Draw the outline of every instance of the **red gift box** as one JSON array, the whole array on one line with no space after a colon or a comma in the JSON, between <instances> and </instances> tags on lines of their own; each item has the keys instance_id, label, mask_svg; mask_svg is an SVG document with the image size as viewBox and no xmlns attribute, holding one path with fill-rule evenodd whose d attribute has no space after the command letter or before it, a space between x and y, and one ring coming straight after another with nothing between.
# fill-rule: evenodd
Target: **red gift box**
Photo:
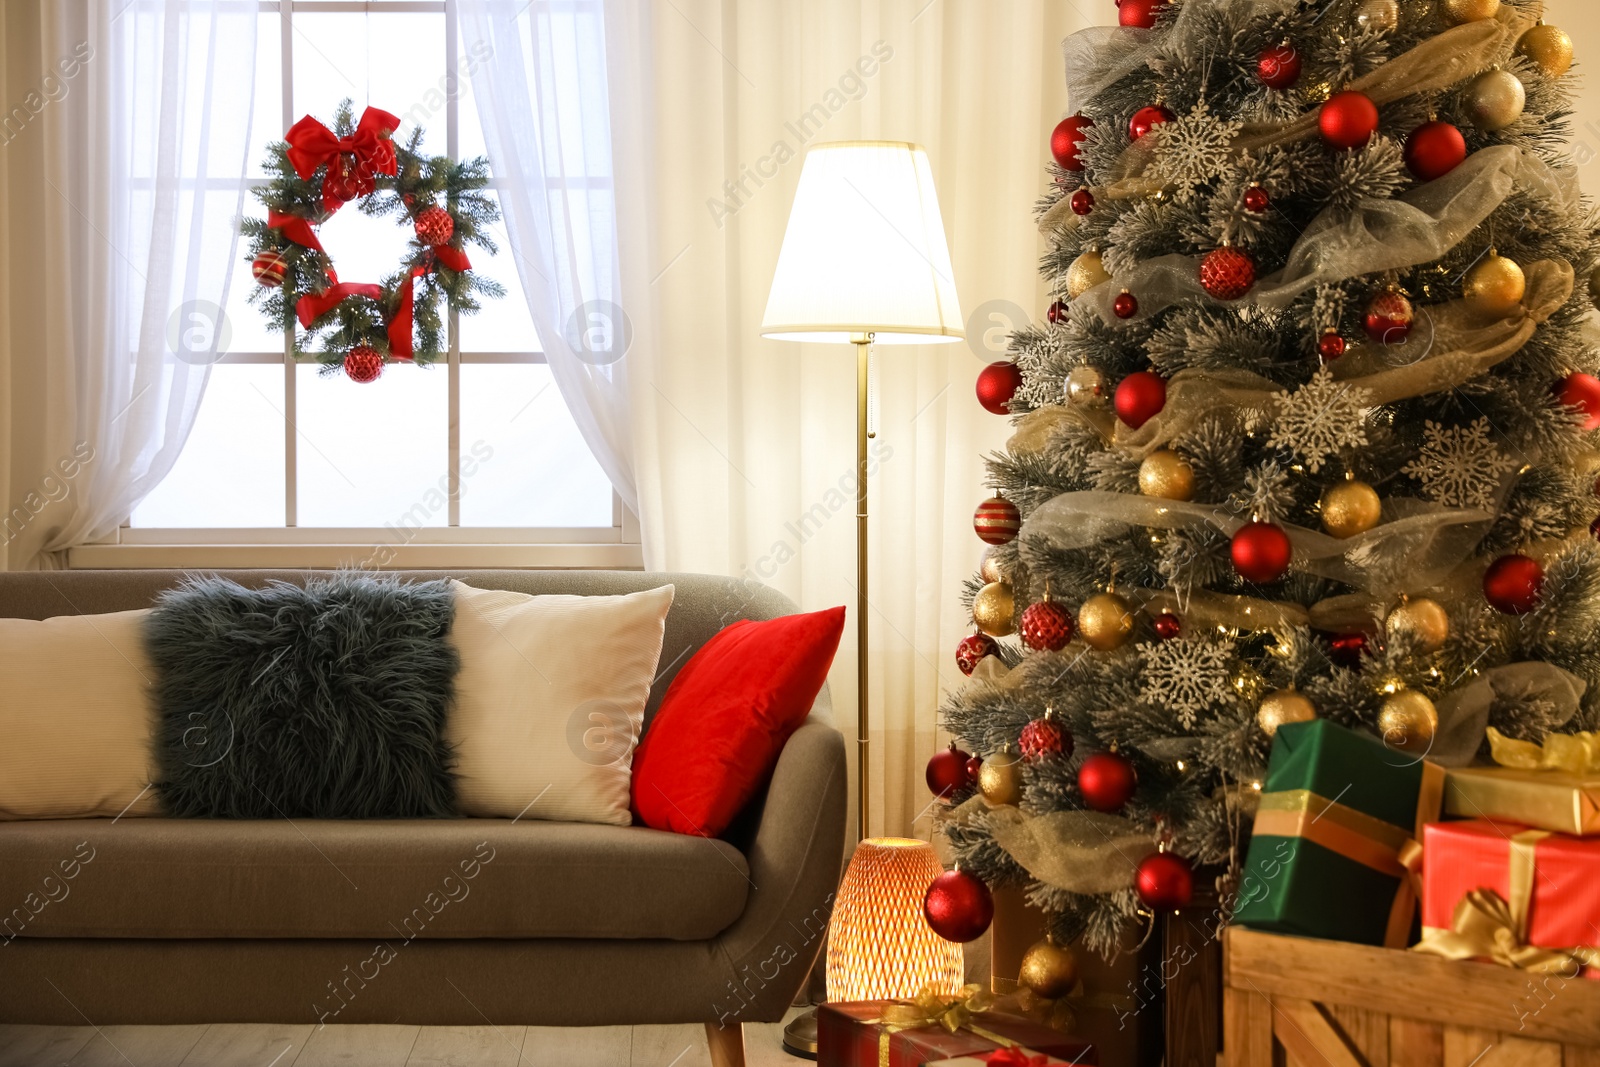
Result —
<instances>
[{"instance_id":1,"label":"red gift box","mask_svg":"<svg viewBox=\"0 0 1600 1067\"><path fill-rule=\"evenodd\" d=\"M1506 904L1507 915L1515 915L1517 896L1527 896L1526 925L1521 941L1527 945L1558 951L1600 945L1600 838L1583 838L1486 820L1433 823L1424 828L1422 918L1424 942L1450 931L1463 898L1479 890L1489 890ZM1514 888L1514 851L1526 856L1531 849L1532 875L1515 876L1518 886ZM1600 968L1588 967L1585 977L1600 978ZM1531 894L1517 893L1522 884L1531 885Z\"/></svg>"},{"instance_id":2,"label":"red gift box","mask_svg":"<svg viewBox=\"0 0 1600 1067\"><path fill-rule=\"evenodd\" d=\"M921 1067L937 1061L992 1052L1014 1045L1031 1054L1043 1053L1082 1067L1098 1064L1092 1045L1020 1017L988 1011L974 1013L967 1025L953 1032L938 1024L900 1028L882 1020L886 1009L900 1002L888 1001L827 1003L818 1008L818 1067Z\"/></svg>"}]
</instances>

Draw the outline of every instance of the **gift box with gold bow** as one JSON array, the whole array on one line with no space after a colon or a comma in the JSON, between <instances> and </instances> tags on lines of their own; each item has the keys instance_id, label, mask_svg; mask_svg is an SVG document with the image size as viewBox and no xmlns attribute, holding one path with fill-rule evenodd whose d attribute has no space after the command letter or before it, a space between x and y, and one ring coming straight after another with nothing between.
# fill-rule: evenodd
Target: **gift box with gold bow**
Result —
<instances>
[{"instance_id":1,"label":"gift box with gold bow","mask_svg":"<svg viewBox=\"0 0 1600 1067\"><path fill-rule=\"evenodd\" d=\"M1011 1050L1031 1067L1031 1056L1053 1056L1073 1064L1090 1065L1098 1063L1091 1045L1029 1020L990 1010L994 999L977 985L969 985L954 997L925 993L909 1001L867 1001L823 1004L818 1009L818 1061L821 1067L921 1067L944 1060Z\"/></svg>"},{"instance_id":2,"label":"gift box with gold bow","mask_svg":"<svg viewBox=\"0 0 1600 1067\"><path fill-rule=\"evenodd\" d=\"M1487 818L1576 835L1600 835L1600 734L1550 735L1542 746L1507 738L1491 727L1488 733L1495 765L1472 767L1449 771L1445 797L1445 813L1470 818Z\"/></svg>"},{"instance_id":3,"label":"gift box with gold bow","mask_svg":"<svg viewBox=\"0 0 1600 1067\"><path fill-rule=\"evenodd\" d=\"M1600 978L1600 839L1587 839L1506 823L1476 820L1432 824L1425 829L1422 902L1423 937L1416 950L1457 959L1478 959L1539 973L1575 977L1582 969L1589 978Z\"/></svg>"}]
</instances>

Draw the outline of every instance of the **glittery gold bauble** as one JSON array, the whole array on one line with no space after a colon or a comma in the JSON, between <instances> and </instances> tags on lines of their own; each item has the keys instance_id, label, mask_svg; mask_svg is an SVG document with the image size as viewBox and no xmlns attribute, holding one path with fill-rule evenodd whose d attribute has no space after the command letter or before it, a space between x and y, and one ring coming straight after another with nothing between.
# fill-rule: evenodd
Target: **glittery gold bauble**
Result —
<instances>
[{"instance_id":1,"label":"glittery gold bauble","mask_svg":"<svg viewBox=\"0 0 1600 1067\"><path fill-rule=\"evenodd\" d=\"M1048 938L1037 942L1029 948L1022 959L1018 978L1019 984L1042 998L1053 1000L1064 996L1072 991L1078 981L1078 963L1070 948L1058 945Z\"/></svg>"},{"instance_id":2,"label":"glittery gold bauble","mask_svg":"<svg viewBox=\"0 0 1600 1067\"><path fill-rule=\"evenodd\" d=\"M1535 63L1547 77L1559 78L1570 70L1574 56L1574 43L1566 32L1557 27L1540 23L1524 33L1517 46L1517 52Z\"/></svg>"},{"instance_id":3,"label":"glittery gold bauble","mask_svg":"<svg viewBox=\"0 0 1600 1067\"><path fill-rule=\"evenodd\" d=\"M1406 635L1420 642L1424 651L1431 653L1442 647L1449 635L1449 620L1447 612L1440 604L1430 598L1408 598L1389 613L1386 622L1386 631L1391 639Z\"/></svg>"},{"instance_id":4,"label":"glittery gold bauble","mask_svg":"<svg viewBox=\"0 0 1600 1067\"><path fill-rule=\"evenodd\" d=\"M1087 366L1079 366L1068 373L1065 383L1065 397L1069 403L1082 406L1098 403L1105 398L1105 376L1098 368Z\"/></svg>"},{"instance_id":5,"label":"glittery gold bauble","mask_svg":"<svg viewBox=\"0 0 1600 1067\"><path fill-rule=\"evenodd\" d=\"M1111 280L1111 275L1105 270L1101 253L1097 250L1091 249L1081 254L1070 266L1067 273L1067 288L1069 296L1074 299L1098 285Z\"/></svg>"},{"instance_id":6,"label":"glittery gold bauble","mask_svg":"<svg viewBox=\"0 0 1600 1067\"><path fill-rule=\"evenodd\" d=\"M1398 0L1361 0L1357 7L1357 22L1362 26L1384 31L1391 31L1397 28L1399 20L1399 7Z\"/></svg>"},{"instance_id":7,"label":"glittery gold bauble","mask_svg":"<svg viewBox=\"0 0 1600 1067\"><path fill-rule=\"evenodd\" d=\"M1526 277L1521 267L1514 261L1493 251L1468 271L1464 285L1465 300L1474 311L1486 317L1501 318L1520 307L1526 291Z\"/></svg>"},{"instance_id":8,"label":"glittery gold bauble","mask_svg":"<svg viewBox=\"0 0 1600 1067\"><path fill-rule=\"evenodd\" d=\"M1006 637L1015 631L1015 602L1011 585L1003 581L994 581L986 585L976 594L973 605L973 618L980 630L992 637Z\"/></svg>"},{"instance_id":9,"label":"glittery gold bauble","mask_svg":"<svg viewBox=\"0 0 1600 1067\"><path fill-rule=\"evenodd\" d=\"M978 782L981 793L992 805L1018 805L1022 798L1022 760L1018 754L1007 748L984 759L979 771Z\"/></svg>"},{"instance_id":10,"label":"glittery gold bauble","mask_svg":"<svg viewBox=\"0 0 1600 1067\"><path fill-rule=\"evenodd\" d=\"M1324 529L1333 536L1343 539L1358 535L1374 528L1381 520L1381 500L1377 492L1367 483L1355 480L1346 480L1330 487L1324 492L1321 502L1321 518Z\"/></svg>"},{"instance_id":11,"label":"glittery gold bauble","mask_svg":"<svg viewBox=\"0 0 1600 1067\"><path fill-rule=\"evenodd\" d=\"M1102 593L1088 598L1081 607L1078 620L1079 633L1091 648L1102 651L1109 651L1121 647L1132 634L1134 627L1133 610L1125 599L1115 593Z\"/></svg>"},{"instance_id":12,"label":"glittery gold bauble","mask_svg":"<svg viewBox=\"0 0 1600 1067\"><path fill-rule=\"evenodd\" d=\"M1468 116L1476 127L1487 132L1498 131L1510 125L1523 115L1526 104L1526 91L1521 81L1508 71L1496 68L1484 72L1471 81L1466 91L1465 102Z\"/></svg>"},{"instance_id":13,"label":"glittery gold bauble","mask_svg":"<svg viewBox=\"0 0 1600 1067\"><path fill-rule=\"evenodd\" d=\"M1178 501L1188 501L1192 497L1194 485L1194 471L1190 464L1178 453L1163 449L1150 454L1142 461L1139 472L1139 486L1142 493L1147 496Z\"/></svg>"},{"instance_id":14,"label":"glittery gold bauble","mask_svg":"<svg viewBox=\"0 0 1600 1067\"><path fill-rule=\"evenodd\" d=\"M1420 755L1426 752L1432 742L1438 726L1438 714L1433 702L1424 694L1409 690L1402 690L1387 697L1383 702L1378 721L1379 730L1385 743L1395 749Z\"/></svg>"},{"instance_id":15,"label":"glittery gold bauble","mask_svg":"<svg viewBox=\"0 0 1600 1067\"><path fill-rule=\"evenodd\" d=\"M990 550L984 554L979 573L985 583L1002 582L1004 579Z\"/></svg>"},{"instance_id":16,"label":"glittery gold bauble","mask_svg":"<svg viewBox=\"0 0 1600 1067\"><path fill-rule=\"evenodd\" d=\"M1500 0L1440 0L1439 7L1440 13L1446 22L1452 25L1492 18L1496 15L1500 7Z\"/></svg>"},{"instance_id":17,"label":"glittery gold bauble","mask_svg":"<svg viewBox=\"0 0 1600 1067\"><path fill-rule=\"evenodd\" d=\"M1278 728L1285 723L1306 722L1316 718L1316 710L1311 701L1298 691L1291 688L1276 690L1264 697L1258 709L1257 720L1260 727L1269 737L1274 736Z\"/></svg>"}]
</instances>

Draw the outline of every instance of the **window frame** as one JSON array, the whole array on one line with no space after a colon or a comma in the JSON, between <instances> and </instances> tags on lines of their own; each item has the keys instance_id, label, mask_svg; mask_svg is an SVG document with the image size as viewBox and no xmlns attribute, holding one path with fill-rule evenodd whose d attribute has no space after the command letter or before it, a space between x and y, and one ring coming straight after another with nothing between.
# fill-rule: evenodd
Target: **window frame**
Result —
<instances>
[{"instance_id":1,"label":"window frame","mask_svg":"<svg viewBox=\"0 0 1600 1067\"><path fill-rule=\"evenodd\" d=\"M374 527L302 527L298 523L297 367L290 334L285 335L282 351L228 352L217 364L282 364L284 371L285 525L281 527L180 528L133 527L129 518L111 537L70 550L68 564L74 568L295 567L463 568L467 567L643 569L639 522L612 489L612 525L604 527L464 527L460 526L461 418L461 369L463 365L547 363L543 351L460 351L459 313L452 308L448 313L447 402L448 524L407 531L410 536L398 541L395 529ZM279 14L282 129L294 123L294 13L443 13L447 70L459 60L459 19L454 0L257 0L261 14ZM448 93L445 101L446 153L454 159L459 153L459 93ZM250 189L267 184L261 179L250 179ZM488 188L500 187L491 177Z\"/></svg>"}]
</instances>

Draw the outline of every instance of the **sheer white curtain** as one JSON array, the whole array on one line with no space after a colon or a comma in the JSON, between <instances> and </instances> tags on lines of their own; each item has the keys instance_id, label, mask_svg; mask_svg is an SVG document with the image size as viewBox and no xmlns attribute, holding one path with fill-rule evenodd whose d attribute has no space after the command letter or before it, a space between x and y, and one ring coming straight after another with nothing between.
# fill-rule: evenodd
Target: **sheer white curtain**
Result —
<instances>
[{"instance_id":1,"label":"sheer white curtain","mask_svg":"<svg viewBox=\"0 0 1600 1067\"><path fill-rule=\"evenodd\" d=\"M1009 436L1009 421L982 411L972 393L977 372L1003 352L1005 330L1042 316L1047 302L1036 272L1041 246L1032 209L1046 178L1048 134L1067 109L1060 41L1085 23L1077 5L1034 0L674 0L669 4L617 4L611 27L612 131L630 154L617 173L624 302L637 327L632 359L635 440L647 566L749 576L783 590L808 610L843 603L854 613L854 354L849 347L764 341L758 331L805 147L822 141L866 137L917 141L930 151L970 344L880 349L880 399L871 488L872 829L926 837L924 765L936 748L935 712L942 691L963 681L953 662L954 645L971 627L957 596L980 558L970 514L986 493L982 457ZM856 722L854 620L832 670L832 694L840 723Z\"/></svg>"},{"instance_id":2,"label":"sheer white curtain","mask_svg":"<svg viewBox=\"0 0 1600 1067\"><path fill-rule=\"evenodd\" d=\"M629 509L637 509L629 388L630 347L635 331L621 292L607 67L605 5L599 0L535 0L522 4L499 0L459 0L462 41L468 54L483 57L473 68L473 88L492 172L497 182L506 231L527 303L555 382L589 448Z\"/></svg>"},{"instance_id":3,"label":"sheer white curtain","mask_svg":"<svg viewBox=\"0 0 1600 1067\"><path fill-rule=\"evenodd\" d=\"M110 534L172 467L194 421L217 348L227 340L221 309L238 272L236 222L243 209L258 16L253 5L227 0L168 0L159 4L66 0L32 4L8 4L7 25L24 29L26 44L8 39L7 54L36 47L42 106L7 146L12 228L10 408L10 484L4 517L10 567L61 565L66 548ZM16 198L31 190L37 201L19 214Z\"/></svg>"}]
</instances>

